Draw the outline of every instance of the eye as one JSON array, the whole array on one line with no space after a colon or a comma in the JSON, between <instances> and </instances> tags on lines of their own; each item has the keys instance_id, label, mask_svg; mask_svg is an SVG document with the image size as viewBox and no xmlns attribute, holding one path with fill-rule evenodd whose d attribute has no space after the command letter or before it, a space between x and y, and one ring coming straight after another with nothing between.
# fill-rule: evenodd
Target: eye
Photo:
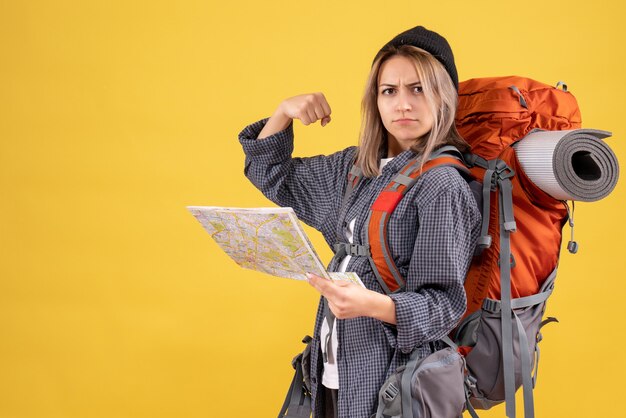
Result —
<instances>
[{"instance_id":1,"label":"eye","mask_svg":"<svg viewBox=\"0 0 626 418\"><path fill-rule=\"evenodd\" d=\"M381 94L385 95L386 94L385 92L392 90L394 90L394 88L386 88L382 90L381 89Z\"/></svg>"},{"instance_id":2,"label":"eye","mask_svg":"<svg viewBox=\"0 0 626 418\"><path fill-rule=\"evenodd\" d=\"M422 93L423 91L423 90L422 86L415 86L414 88L417 93Z\"/></svg>"}]
</instances>

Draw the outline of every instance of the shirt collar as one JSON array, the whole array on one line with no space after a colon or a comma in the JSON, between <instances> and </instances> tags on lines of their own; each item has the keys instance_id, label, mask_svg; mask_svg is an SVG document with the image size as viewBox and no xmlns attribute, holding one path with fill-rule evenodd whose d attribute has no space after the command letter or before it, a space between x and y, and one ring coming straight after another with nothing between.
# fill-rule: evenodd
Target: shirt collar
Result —
<instances>
[{"instance_id":1,"label":"shirt collar","mask_svg":"<svg viewBox=\"0 0 626 418\"><path fill-rule=\"evenodd\" d=\"M383 168L382 172L392 171L393 172L397 172L412 159L418 156L415 152L409 149L404 151L396 156L389 162Z\"/></svg>"}]
</instances>

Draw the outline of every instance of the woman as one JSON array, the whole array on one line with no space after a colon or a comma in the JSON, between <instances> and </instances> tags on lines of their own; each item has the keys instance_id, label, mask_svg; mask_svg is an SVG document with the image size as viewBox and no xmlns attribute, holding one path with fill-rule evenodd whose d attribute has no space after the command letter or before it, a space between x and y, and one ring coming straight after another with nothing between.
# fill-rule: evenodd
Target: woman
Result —
<instances>
[{"instance_id":1,"label":"woman","mask_svg":"<svg viewBox=\"0 0 626 418\"><path fill-rule=\"evenodd\" d=\"M311 380L314 417L370 417L376 410L378 391L385 380L397 367L405 364L414 349L423 357L433 352L434 342L452 330L464 312L466 304L463 284L480 226L480 215L468 184L453 167L437 167L423 174L400 202L389 220L387 233L391 255L407 284L403 291L385 295L366 256L336 255L328 266L328 271L355 271L367 288L310 276L309 281L322 295L317 313L311 356ZM374 59L362 103L363 117L359 147L351 147L327 156L293 158L293 118L307 125L320 120L323 127L330 122L331 109L322 93L300 95L283 100L271 117L255 122L242 130L239 139L246 154L245 174L269 199L281 206L292 206L301 220L320 231L330 246L340 241L367 246L368 239L363 232L370 207L378 195L408 162L417 157L422 164L439 146L453 145L463 152L469 148L457 132L454 123L457 99L458 80L452 52L446 40L438 34L419 26L399 34L383 47ZM354 164L362 170L363 177L342 206L348 174Z\"/></svg>"}]
</instances>

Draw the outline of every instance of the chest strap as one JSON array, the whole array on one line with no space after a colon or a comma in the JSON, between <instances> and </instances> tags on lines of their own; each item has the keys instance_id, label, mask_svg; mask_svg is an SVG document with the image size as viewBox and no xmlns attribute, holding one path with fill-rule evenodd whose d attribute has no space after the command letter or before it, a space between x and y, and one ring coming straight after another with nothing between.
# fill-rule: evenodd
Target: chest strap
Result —
<instances>
[{"instance_id":1,"label":"chest strap","mask_svg":"<svg viewBox=\"0 0 626 418\"><path fill-rule=\"evenodd\" d=\"M341 242L333 244L333 248L335 252L335 256L340 259L347 255L354 256L370 256L370 252L369 245L361 245Z\"/></svg>"}]
</instances>

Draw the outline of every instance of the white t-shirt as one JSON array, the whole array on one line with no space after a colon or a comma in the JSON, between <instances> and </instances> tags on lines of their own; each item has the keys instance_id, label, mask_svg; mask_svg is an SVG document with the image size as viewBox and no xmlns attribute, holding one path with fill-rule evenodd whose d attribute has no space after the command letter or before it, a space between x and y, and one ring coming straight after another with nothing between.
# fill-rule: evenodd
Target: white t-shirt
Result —
<instances>
[{"instance_id":1,"label":"white t-shirt","mask_svg":"<svg viewBox=\"0 0 626 418\"><path fill-rule=\"evenodd\" d=\"M337 356L337 347L338 345L337 334L333 323L333 331L330 340L331 354L328 358L328 362L324 363L324 368L322 376L322 384L326 387L332 389L338 389L339 387L338 379ZM326 346L325 341L329 331L328 322L324 317L321 329L320 337L322 352L326 352ZM354 218L349 223L346 232L346 238L349 243L353 243L353 234L356 218ZM342 260L338 269L339 272L345 272L351 257L350 255L346 255ZM382 172L383 167L394 158L386 158L380 160L380 171Z\"/></svg>"}]
</instances>

